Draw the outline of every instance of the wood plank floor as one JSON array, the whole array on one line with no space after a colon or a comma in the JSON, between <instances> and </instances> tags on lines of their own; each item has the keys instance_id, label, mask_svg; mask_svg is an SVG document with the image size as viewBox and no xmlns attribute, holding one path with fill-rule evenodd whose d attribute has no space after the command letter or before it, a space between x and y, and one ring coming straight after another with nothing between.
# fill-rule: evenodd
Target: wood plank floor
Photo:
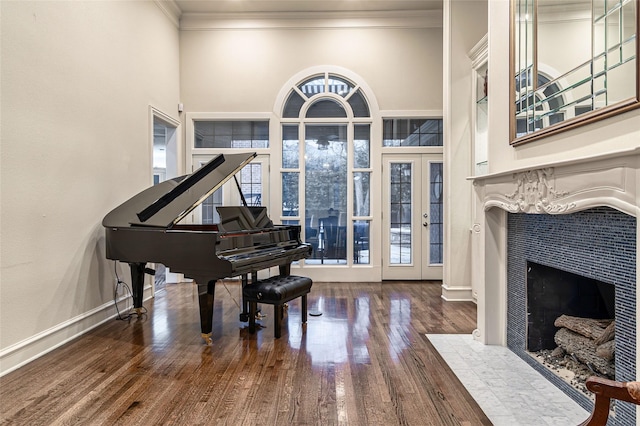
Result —
<instances>
[{"instance_id":1,"label":"wood plank floor","mask_svg":"<svg viewBox=\"0 0 640 426\"><path fill-rule=\"evenodd\" d=\"M149 312L146 316L125 321L113 320L0 379L1 423L16 425L110 425L114 424L131 425L281 425L491 425L489 421L427 339L424 333L470 333L475 327L476 309L473 303L442 301L440 284L435 282L315 283L309 296L309 310L321 312L321 316L309 317L307 326L300 326L300 299L291 302L280 340L273 339L272 306L263 306L265 327L252 336L239 320L240 285L235 280L217 284L212 347L205 346L200 338L196 288L191 284L168 284L152 301L144 302Z\"/></svg>"}]
</instances>

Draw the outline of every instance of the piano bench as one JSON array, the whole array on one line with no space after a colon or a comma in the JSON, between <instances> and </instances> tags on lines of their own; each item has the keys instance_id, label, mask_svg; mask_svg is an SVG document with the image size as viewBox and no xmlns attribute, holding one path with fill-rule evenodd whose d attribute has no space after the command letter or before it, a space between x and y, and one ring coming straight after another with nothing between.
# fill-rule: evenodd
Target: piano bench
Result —
<instances>
[{"instance_id":1,"label":"piano bench","mask_svg":"<svg viewBox=\"0 0 640 426\"><path fill-rule=\"evenodd\" d=\"M274 334L275 338L281 337L281 322L283 315L283 305L293 299L301 297L301 315L303 324L307 322L307 294L311 291L312 282L311 278L292 275L286 276L277 276L255 282L257 283L246 285L243 289L243 298L249 305L249 332L253 334L256 328L255 318L256 316L258 303L274 305Z\"/></svg>"}]
</instances>

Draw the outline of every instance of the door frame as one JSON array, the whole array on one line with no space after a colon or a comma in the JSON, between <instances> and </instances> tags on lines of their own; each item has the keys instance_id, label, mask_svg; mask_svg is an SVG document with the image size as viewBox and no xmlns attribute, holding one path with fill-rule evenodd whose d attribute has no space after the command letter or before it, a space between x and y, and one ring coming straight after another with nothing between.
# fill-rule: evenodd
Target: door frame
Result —
<instances>
[{"instance_id":1,"label":"door frame","mask_svg":"<svg viewBox=\"0 0 640 426\"><path fill-rule=\"evenodd\" d=\"M181 132L181 121L173 117L150 105L149 108L149 131L150 147L151 169L151 180L150 184L154 186L154 179L157 174L159 177L159 182L177 177L179 174L181 160L179 155L182 151ZM163 124L170 130L166 137L165 154L166 162L164 170L154 169L155 141L155 123ZM165 267L164 271L165 283L170 282L180 282L184 280L184 275L177 273L172 273L169 268ZM155 295L156 288L155 277L149 277L152 284L152 294ZM150 264L151 269L156 269L156 264L154 263Z\"/></svg>"},{"instance_id":2,"label":"door frame","mask_svg":"<svg viewBox=\"0 0 640 426\"><path fill-rule=\"evenodd\" d=\"M382 160L382 180L383 184L382 197L382 280L442 280L443 269L442 264L430 264L430 183L431 163L443 163L442 154L414 153L384 153ZM412 172L411 181L411 261L405 264L394 264L390 263L391 253L391 208L390 201L391 197L390 176L391 165L395 163L410 163Z\"/></svg>"}]
</instances>

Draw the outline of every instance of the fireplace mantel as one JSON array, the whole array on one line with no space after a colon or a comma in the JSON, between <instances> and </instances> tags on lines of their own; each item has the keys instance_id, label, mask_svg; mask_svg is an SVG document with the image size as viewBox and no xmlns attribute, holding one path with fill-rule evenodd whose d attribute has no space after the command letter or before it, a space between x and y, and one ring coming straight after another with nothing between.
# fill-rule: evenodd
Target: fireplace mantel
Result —
<instances>
[{"instance_id":1,"label":"fireplace mantel","mask_svg":"<svg viewBox=\"0 0 640 426\"><path fill-rule=\"evenodd\" d=\"M640 147L610 154L553 163L538 164L529 168L519 168L470 178L473 182L475 199L474 204L473 222L470 227L472 246L472 292L478 306L478 329L473 333L476 339L486 344L495 344L506 346L506 303L507 213L548 214L569 214L597 207L610 207L635 217L640 216L639 200L640 196Z\"/></svg>"},{"instance_id":2,"label":"fireplace mantel","mask_svg":"<svg viewBox=\"0 0 640 426\"><path fill-rule=\"evenodd\" d=\"M481 176L472 178L475 189L481 203L481 211L497 207L511 213L527 213L566 214L599 206L608 206L637 217L639 213L637 199L637 175L640 156L640 149L633 149L602 156L584 158Z\"/></svg>"}]
</instances>

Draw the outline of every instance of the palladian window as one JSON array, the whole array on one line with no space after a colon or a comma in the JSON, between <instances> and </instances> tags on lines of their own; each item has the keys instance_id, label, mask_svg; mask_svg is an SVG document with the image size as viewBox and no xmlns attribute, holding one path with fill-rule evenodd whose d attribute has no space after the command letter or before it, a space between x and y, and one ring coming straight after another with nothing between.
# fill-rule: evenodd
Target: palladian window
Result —
<instances>
[{"instance_id":1,"label":"palladian window","mask_svg":"<svg viewBox=\"0 0 640 426\"><path fill-rule=\"evenodd\" d=\"M314 248L311 258L305 260L305 264L322 265L370 264L369 243L369 232L371 219L370 198L371 163L370 159L371 121L368 104L362 91L356 84L341 76L325 73L309 77L293 87L287 97L282 112L282 168L281 172L282 212L284 223L301 225L304 240Z\"/></svg>"}]
</instances>

